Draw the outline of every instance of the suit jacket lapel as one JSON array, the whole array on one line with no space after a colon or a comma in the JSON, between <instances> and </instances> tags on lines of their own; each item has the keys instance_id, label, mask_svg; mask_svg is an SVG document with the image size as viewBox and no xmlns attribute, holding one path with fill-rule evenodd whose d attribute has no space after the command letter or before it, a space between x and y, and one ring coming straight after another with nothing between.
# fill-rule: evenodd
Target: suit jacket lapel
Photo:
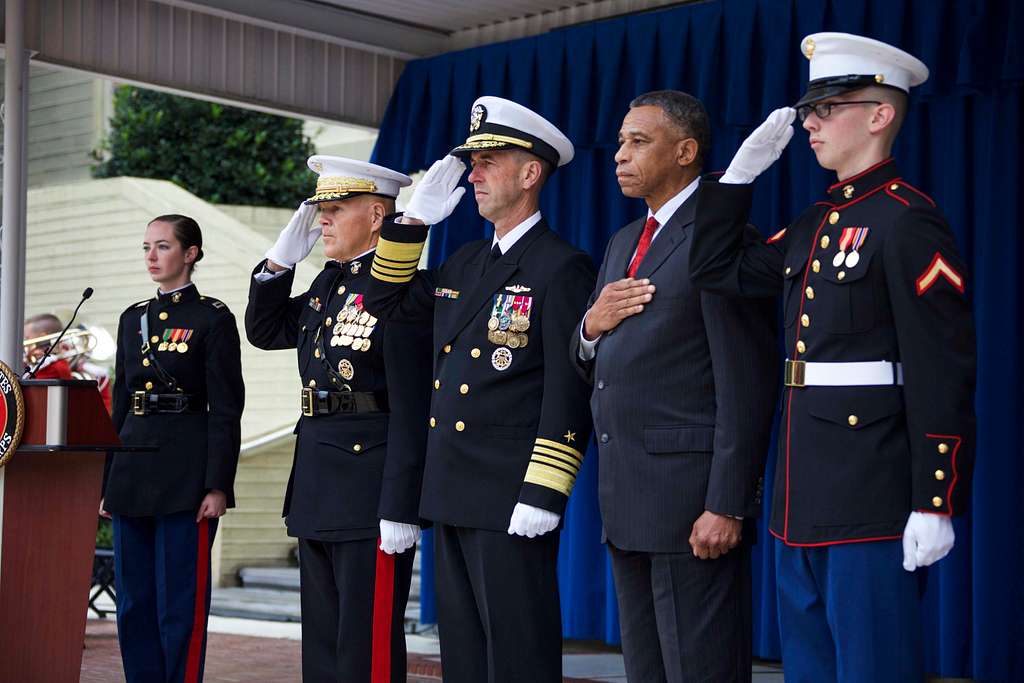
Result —
<instances>
[{"instance_id":1,"label":"suit jacket lapel","mask_svg":"<svg viewBox=\"0 0 1024 683\"><path fill-rule=\"evenodd\" d=\"M440 339L435 341L442 345L449 342L457 336L476 315L482 306L491 302L495 292L507 282L518 269L518 262L529 246L548 230L547 222L543 219L515 243L513 247L488 269L467 294L463 303ZM485 254L490 254L491 246L488 242Z\"/></svg>"},{"instance_id":2,"label":"suit jacket lapel","mask_svg":"<svg viewBox=\"0 0 1024 683\"><path fill-rule=\"evenodd\" d=\"M681 244L688 238L689 233L686 229L694 222L697 196L696 191L681 205L669 220L655 239L640 265L637 272L637 278L646 278L651 276L675 250Z\"/></svg>"}]
</instances>

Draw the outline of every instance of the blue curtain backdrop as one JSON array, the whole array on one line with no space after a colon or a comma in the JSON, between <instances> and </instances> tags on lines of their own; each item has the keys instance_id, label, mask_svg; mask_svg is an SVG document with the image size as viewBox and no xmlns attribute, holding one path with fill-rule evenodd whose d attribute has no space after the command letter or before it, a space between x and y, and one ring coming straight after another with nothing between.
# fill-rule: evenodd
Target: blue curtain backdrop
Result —
<instances>
[{"instance_id":1,"label":"blue curtain backdrop","mask_svg":"<svg viewBox=\"0 0 1024 683\"><path fill-rule=\"evenodd\" d=\"M1024 61L1018 42L1024 31L1024 4L1016 0L832 0L724 0L690 5L563 29L543 35L409 62L387 109L374 155L375 162L407 172L425 169L465 137L472 100L486 94L508 97L533 108L558 125L576 143L576 160L554 175L543 195L542 210L556 230L599 260L610 234L645 211L643 204L622 198L613 174L617 129L633 95L667 87L686 91L703 99L714 125L709 169L723 169L747 133L775 108L796 101L806 82L807 66L797 47L802 35L827 30L861 33L905 48L927 62L932 78L914 92L911 111L894 152L906 178L933 196L949 218L971 270L969 281L978 334L978 446L972 511L956 521L957 544L950 557L928 572L925 590L927 669L944 676L969 676L982 681L1024 681L1024 538L1019 511L1024 483L1022 456L1022 293L1024 161L1021 126ZM618 623L612 582L600 536L596 491L596 451L591 447L569 505L559 559L565 636L618 642ZM767 236L783 225L833 182L816 164L800 130L779 162L757 182L754 221ZM755 554L755 655L779 658L771 547L763 528ZM447 222L431 230L431 260L435 265L464 242L490 235L470 195ZM430 543L424 543L423 619L434 620ZM774 447L766 480L772 481Z\"/></svg>"}]
</instances>

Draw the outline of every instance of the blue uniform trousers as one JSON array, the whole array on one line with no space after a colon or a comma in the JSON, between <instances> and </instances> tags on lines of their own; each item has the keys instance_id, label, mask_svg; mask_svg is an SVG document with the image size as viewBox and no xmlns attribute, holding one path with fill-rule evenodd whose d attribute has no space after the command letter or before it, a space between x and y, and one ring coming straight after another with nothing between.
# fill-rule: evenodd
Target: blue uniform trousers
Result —
<instances>
[{"instance_id":1,"label":"blue uniform trousers","mask_svg":"<svg viewBox=\"0 0 1024 683\"><path fill-rule=\"evenodd\" d=\"M210 551L217 527L217 520L206 519L196 524L194 511L165 515L135 517L113 514L113 526L117 603L117 620L119 644L127 683L198 683L202 681L205 658L206 632L210 601Z\"/></svg>"},{"instance_id":2,"label":"blue uniform trousers","mask_svg":"<svg viewBox=\"0 0 1024 683\"><path fill-rule=\"evenodd\" d=\"M911 573L902 568L903 551L900 540L839 544L816 547L791 547L776 539L775 559L781 642L786 683L918 683L923 680L920 603L921 572Z\"/></svg>"}]
</instances>

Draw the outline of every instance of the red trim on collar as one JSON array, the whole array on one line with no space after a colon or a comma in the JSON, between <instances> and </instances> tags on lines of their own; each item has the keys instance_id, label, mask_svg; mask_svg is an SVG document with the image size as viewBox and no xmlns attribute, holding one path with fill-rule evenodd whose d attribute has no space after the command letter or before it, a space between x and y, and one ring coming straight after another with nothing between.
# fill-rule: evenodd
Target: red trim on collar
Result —
<instances>
[{"instance_id":1,"label":"red trim on collar","mask_svg":"<svg viewBox=\"0 0 1024 683\"><path fill-rule=\"evenodd\" d=\"M865 170L851 177L833 184L828 187L828 192L830 192L837 187L851 183L879 168L884 165L892 162L895 158L890 156Z\"/></svg>"}]
</instances>

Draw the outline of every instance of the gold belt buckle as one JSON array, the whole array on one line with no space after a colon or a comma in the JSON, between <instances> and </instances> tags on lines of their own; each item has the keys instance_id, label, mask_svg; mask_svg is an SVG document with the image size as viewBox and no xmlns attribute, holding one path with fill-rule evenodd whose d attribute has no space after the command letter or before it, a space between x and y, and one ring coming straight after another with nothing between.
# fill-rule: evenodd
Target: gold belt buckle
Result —
<instances>
[{"instance_id":1,"label":"gold belt buckle","mask_svg":"<svg viewBox=\"0 0 1024 683\"><path fill-rule=\"evenodd\" d=\"M140 390L133 393L132 407L134 416L144 416L146 413L146 392Z\"/></svg>"},{"instance_id":2,"label":"gold belt buckle","mask_svg":"<svg viewBox=\"0 0 1024 683\"><path fill-rule=\"evenodd\" d=\"M314 416L314 390L310 387L304 387L301 391L301 410L303 415L311 417Z\"/></svg>"},{"instance_id":3,"label":"gold belt buckle","mask_svg":"<svg viewBox=\"0 0 1024 683\"><path fill-rule=\"evenodd\" d=\"M798 360L787 360L785 364L785 375L784 382L785 386L801 388L805 386L805 368L806 362Z\"/></svg>"}]
</instances>

